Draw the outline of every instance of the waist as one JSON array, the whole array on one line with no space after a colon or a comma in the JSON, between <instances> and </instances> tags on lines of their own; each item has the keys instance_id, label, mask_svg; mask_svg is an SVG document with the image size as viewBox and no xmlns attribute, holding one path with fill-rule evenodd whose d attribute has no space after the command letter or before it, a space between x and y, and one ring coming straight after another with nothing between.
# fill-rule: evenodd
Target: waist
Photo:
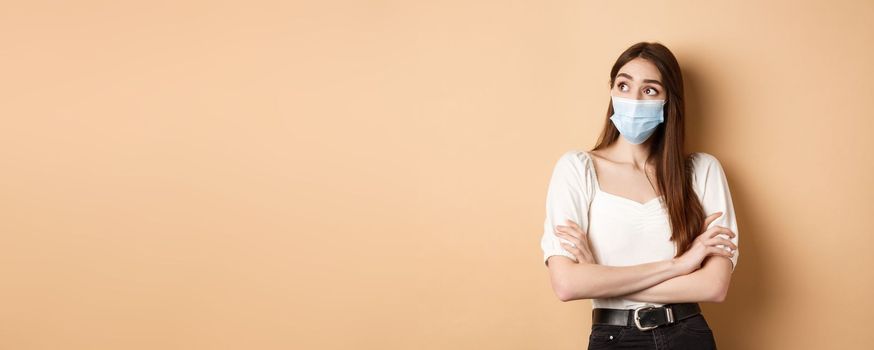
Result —
<instances>
[{"instance_id":1,"label":"waist","mask_svg":"<svg viewBox=\"0 0 874 350\"><path fill-rule=\"evenodd\" d=\"M624 326L635 326L641 330L646 330L672 324L701 313L700 307L698 303L673 303L660 306L652 305L646 305L632 309L593 308L592 313L592 325L600 324Z\"/></svg>"},{"instance_id":2,"label":"waist","mask_svg":"<svg viewBox=\"0 0 874 350\"><path fill-rule=\"evenodd\" d=\"M649 305L658 306L662 306L665 304L659 303L643 302L615 297L609 298L596 298L592 299L592 308L619 309L630 309L632 310L636 308Z\"/></svg>"}]
</instances>

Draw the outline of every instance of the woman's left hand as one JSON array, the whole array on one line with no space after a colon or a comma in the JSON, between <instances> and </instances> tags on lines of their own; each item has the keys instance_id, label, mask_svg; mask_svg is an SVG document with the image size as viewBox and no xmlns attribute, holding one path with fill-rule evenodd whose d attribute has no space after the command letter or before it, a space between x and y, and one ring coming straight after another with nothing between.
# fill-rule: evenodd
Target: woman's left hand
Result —
<instances>
[{"instance_id":1,"label":"woman's left hand","mask_svg":"<svg viewBox=\"0 0 874 350\"><path fill-rule=\"evenodd\" d=\"M594 257L589 246L587 234L572 220L567 219L568 226L558 225L555 228L555 234L559 237L563 238L569 241L573 242L574 246L563 241L561 245L575 256L578 262L585 262L595 264Z\"/></svg>"}]
</instances>

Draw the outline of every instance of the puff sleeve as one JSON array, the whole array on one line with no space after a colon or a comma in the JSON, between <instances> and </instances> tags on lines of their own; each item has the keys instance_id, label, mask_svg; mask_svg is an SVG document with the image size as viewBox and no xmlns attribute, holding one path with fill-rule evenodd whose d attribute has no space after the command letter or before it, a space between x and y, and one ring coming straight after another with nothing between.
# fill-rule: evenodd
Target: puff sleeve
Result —
<instances>
[{"instance_id":1,"label":"puff sleeve","mask_svg":"<svg viewBox=\"0 0 874 350\"><path fill-rule=\"evenodd\" d=\"M548 267L548 257L559 255L567 257L574 261L578 262L575 256L561 246L561 242L570 242L555 235L554 230L555 225L567 225L566 220L569 219L577 223L583 231L588 231L588 210L590 193L586 184L585 161L589 158L581 157L580 151L566 151L558 160L554 166L548 187L546 199L546 212L540 244L543 254L544 265Z\"/></svg>"},{"instance_id":2,"label":"puff sleeve","mask_svg":"<svg viewBox=\"0 0 874 350\"><path fill-rule=\"evenodd\" d=\"M738 242L739 235L737 223L727 179L723 167L716 157L707 153L701 152L696 152L695 178L696 188L706 217L716 212L723 212L723 214L712 222L708 227L719 226L726 227L737 235L730 239L738 248L735 253L730 259L732 263L732 273L735 270L740 252ZM716 245L719 247L729 249L723 245ZM720 234L724 238L729 238L724 234Z\"/></svg>"}]
</instances>

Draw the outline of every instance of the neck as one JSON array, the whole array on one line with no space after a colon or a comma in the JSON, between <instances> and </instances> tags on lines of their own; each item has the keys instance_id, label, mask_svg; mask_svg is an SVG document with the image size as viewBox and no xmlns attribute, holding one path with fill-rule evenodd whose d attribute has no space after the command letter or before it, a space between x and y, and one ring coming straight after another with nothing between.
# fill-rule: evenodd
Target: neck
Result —
<instances>
[{"instance_id":1,"label":"neck","mask_svg":"<svg viewBox=\"0 0 874 350\"><path fill-rule=\"evenodd\" d=\"M650 153L649 149L652 138L640 144L632 144L620 135L618 139L608 148L612 148L611 155L614 161L632 164L636 169L644 169L644 166Z\"/></svg>"}]
</instances>

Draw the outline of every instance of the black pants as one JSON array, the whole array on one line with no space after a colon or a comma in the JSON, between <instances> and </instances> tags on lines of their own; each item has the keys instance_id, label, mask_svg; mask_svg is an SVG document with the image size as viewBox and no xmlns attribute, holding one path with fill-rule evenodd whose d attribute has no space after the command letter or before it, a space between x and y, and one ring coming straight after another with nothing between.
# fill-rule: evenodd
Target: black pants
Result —
<instances>
[{"instance_id":1,"label":"black pants","mask_svg":"<svg viewBox=\"0 0 874 350\"><path fill-rule=\"evenodd\" d=\"M602 349L656 349L660 350L689 349L717 349L713 333L703 315L701 313L669 325L665 325L649 330L640 330L634 325L627 326L607 325L593 325L589 340L589 350Z\"/></svg>"}]
</instances>

